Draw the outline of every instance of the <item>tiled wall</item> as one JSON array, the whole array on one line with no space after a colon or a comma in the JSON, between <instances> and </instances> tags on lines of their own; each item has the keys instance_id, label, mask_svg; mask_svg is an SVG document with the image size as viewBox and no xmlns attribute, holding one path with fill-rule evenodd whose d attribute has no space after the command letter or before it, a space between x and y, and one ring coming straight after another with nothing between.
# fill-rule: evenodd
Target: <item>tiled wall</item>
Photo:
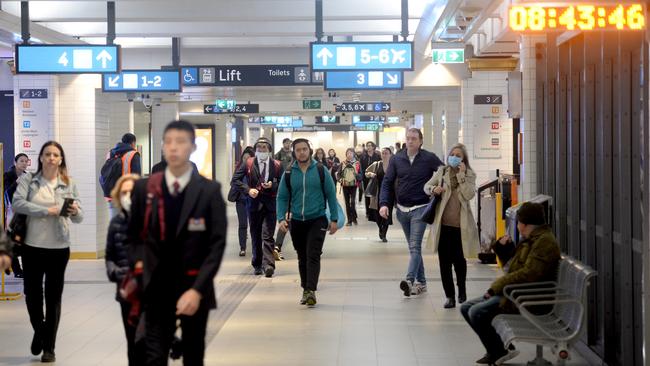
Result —
<instances>
[{"instance_id":1,"label":"tiled wall","mask_svg":"<svg viewBox=\"0 0 650 366\"><path fill-rule=\"evenodd\" d=\"M454 90L448 90L439 96L437 94L432 102L432 116L433 146L432 151L443 161L448 151L448 148L459 141L459 137L461 118L461 110L460 87ZM446 122L443 125L443 114Z\"/></svg>"}]
</instances>

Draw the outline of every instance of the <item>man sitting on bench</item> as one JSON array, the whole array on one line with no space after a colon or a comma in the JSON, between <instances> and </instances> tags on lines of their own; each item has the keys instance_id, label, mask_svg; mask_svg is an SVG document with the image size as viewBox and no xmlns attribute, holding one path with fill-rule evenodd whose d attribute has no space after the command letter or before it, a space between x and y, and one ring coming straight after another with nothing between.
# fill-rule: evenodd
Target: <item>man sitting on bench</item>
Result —
<instances>
[{"instance_id":1,"label":"man sitting on bench","mask_svg":"<svg viewBox=\"0 0 650 366\"><path fill-rule=\"evenodd\" d=\"M466 302L461 307L460 311L465 319L479 337L487 352L484 357L476 361L477 364L499 365L517 356L519 352L512 346L506 350L502 341L491 324L494 317L503 313L517 313L516 307L503 296L503 290L506 285L545 281L552 281L556 279L557 267L561 256L559 247L550 226L545 224L545 214L543 204L526 202L520 207L517 214L517 227L523 240L517 246L511 258L501 258L504 262L505 275L495 280L483 296ZM510 237L506 235L492 245L513 245Z\"/></svg>"}]
</instances>

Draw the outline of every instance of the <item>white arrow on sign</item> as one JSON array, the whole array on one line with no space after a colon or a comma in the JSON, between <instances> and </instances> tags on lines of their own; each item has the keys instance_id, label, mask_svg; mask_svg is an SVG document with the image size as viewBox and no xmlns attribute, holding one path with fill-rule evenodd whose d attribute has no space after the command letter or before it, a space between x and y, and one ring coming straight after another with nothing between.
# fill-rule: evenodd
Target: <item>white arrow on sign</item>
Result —
<instances>
[{"instance_id":1,"label":"white arrow on sign","mask_svg":"<svg viewBox=\"0 0 650 366\"><path fill-rule=\"evenodd\" d=\"M388 78L388 84L391 85L397 85L398 83L398 75L396 74L386 73L386 74Z\"/></svg>"},{"instance_id":2,"label":"white arrow on sign","mask_svg":"<svg viewBox=\"0 0 650 366\"><path fill-rule=\"evenodd\" d=\"M60 57L58 61L58 63L63 65L64 67L68 67L67 66L69 62L67 58L67 52L63 52L63 53Z\"/></svg>"},{"instance_id":3,"label":"white arrow on sign","mask_svg":"<svg viewBox=\"0 0 650 366\"><path fill-rule=\"evenodd\" d=\"M109 52L108 53L105 49L101 51L95 59L102 62L102 67L103 69L107 68L107 61L111 61L112 59L112 57Z\"/></svg>"},{"instance_id":4,"label":"white arrow on sign","mask_svg":"<svg viewBox=\"0 0 650 366\"><path fill-rule=\"evenodd\" d=\"M118 81L120 77L121 76L117 75L113 78L109 76L109 87L119 87L118 82Z\"/></svg>"},{"instance_id":5,"label":"white arrow on sign","mask_svg":"<svg viewBox=\"0 0 650 366\"><path fill-rule=\"evenodd\" d=\"M406 50L401 50L397 51L393 49L391 49L391 52L393 56L392 60L392 64L400 63L404 63L406 60L404 56L406 52Z\"/></svg>"},{"instance_id":6,"label":"white arrow on sign","mask_svg":"<svg viewBox=\"0 0 650 366\"><path fill-rule=\"evenodd\" d=\"M331 51L327 48L323 48L317 55L317 58L322 58L322 62L323 66L327 66L328 62L328 58L332 58L334 56Z\"/></svg>"},{"instance_id":7,"label":"white arrow on sign","mask_svg":"<svg viewBox=\"0 0 650 366\"><path fill-rule=\"evenodd\" d=\"M205 108L205 112L208 113L212 112L212 106L208 105Z\"/></svg>"},{"instance_id":8,"label":"white arrow on sign","mask_svg":"<svg viewBox=\"0 0 650 366\"><path fill-rule=\"evenodd\" d=\"M449 55L449 59L453 60L451 61L456 61L458 58L458 54L455 52L451 52L447 55Z\"/></svg>"},{"instance_id":9,"label":"white arrow on sign","mask_svg":"<svg viewBox=\"0 0 650 366\"><path fill-rule=\"evenodd\" d=\"M390 109L390 105L386 104L384 104L382 108L385 110L383 111L388 111Z\"/></svg>"}]
</instances>

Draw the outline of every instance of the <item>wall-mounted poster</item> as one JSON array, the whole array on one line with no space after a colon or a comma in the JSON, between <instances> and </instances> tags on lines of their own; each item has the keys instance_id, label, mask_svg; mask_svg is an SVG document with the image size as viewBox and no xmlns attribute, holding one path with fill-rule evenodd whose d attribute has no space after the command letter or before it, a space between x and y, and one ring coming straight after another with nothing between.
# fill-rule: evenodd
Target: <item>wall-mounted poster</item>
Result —
<instances>
[{"instance_id":1,"label":"wall-mounted poster","mask_svg":"<svg viewBox=\"0 0 650 366\"><path fill-rule=\"evenodd\" d=\"M29 161L28 171L36 171L38 164L38 156L40 149L49 139L49 102L47 89L19 89L19 115L15 122L15 154L24 153L28 155Z\"/></svg>"},{"instance_id":2,"label":"wall-mounted poster","mask_svg":"<svg viewBox=\"0 0 650 366\"><path fill-rule=\"evenodd\" d=\"M214 125L195 125L196 141L196 151L191 155L190 160L196 164L199 172L203 176L208 179L215 180L214 163L215 149L213 144L214 132Z\"/></svg>"},{"instance_id":3,"label":"wall-mounted poster","mask_svg":"<svg viewBox=\"0 0 650 366\"><path fill-rule=\"evenodd\" d=\"M474 130L474 139L475 143L474 152L474 158L481 159L497 159L501 158L501 143L502 145L501 126L502 122L507 118L506 112L502 105L503 101L502 95L474 95L474 117L475 121Z\"/></svg>"}]
</instances>

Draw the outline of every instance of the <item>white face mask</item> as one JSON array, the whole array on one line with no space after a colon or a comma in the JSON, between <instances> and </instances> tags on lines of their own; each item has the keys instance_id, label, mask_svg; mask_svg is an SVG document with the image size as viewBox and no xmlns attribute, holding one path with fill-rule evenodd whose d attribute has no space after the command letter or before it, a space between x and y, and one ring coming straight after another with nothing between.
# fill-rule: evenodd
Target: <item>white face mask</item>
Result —
<instances>
[{"instance_id":1,"label":"white face mask","mask_svg":"<svg viewBox=\"0 0 650 366\"><path fill-rule=\"evenodd\" d=\"M266 161L269 157L269 153L267 152L256 152L255 156L261 161Z\"/></svg>"},{"instance_id":2,"label":"white face mask","mask_svg":"<svg viewBox=\"0 0 650 366\"><path fill-rule=\"evenodd\" d=\"M131 199L130 195L120 196L120 203L122 207L126 212L130 212L131 204Z\"/></svg>"}]
</instances>

